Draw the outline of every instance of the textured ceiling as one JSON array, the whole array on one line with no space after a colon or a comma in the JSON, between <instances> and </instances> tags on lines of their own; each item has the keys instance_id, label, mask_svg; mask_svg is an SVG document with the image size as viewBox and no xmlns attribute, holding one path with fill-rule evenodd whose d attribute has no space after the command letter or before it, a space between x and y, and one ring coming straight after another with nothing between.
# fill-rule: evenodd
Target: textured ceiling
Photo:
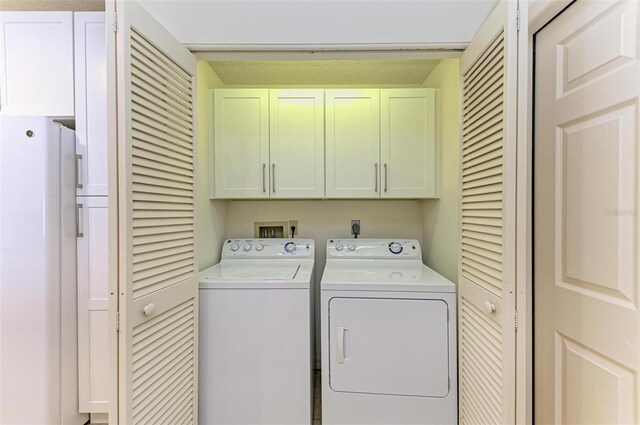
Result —
<instances>
[{"instance_id":1,"label":"textured ceiling","mask_svg":"<svg viewBox=\"0 0 640 425\"><path fill-rule=\"evenodd\" d=\"M399 84L418 85L423 83L436 66L439 60L310 60L308 61L213 61L209 63L212 69L226 85L342 85Z\"/></svg>"}]
</instances>

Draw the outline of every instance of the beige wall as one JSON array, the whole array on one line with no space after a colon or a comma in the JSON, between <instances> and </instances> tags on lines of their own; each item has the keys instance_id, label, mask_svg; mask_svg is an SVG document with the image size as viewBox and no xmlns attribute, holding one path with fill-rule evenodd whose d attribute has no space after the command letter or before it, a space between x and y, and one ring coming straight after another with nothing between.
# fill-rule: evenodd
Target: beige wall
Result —
<instances>
[{"instance_id":1,"label":"beige wall","mask_svg":"<svg viewBox=\"0 0 640 425\"><path fill-rule=\"evenodd\" d=\"M460 137L460 102L459 59L444 59L436 68L425 82L423 86L439 89L439 106L440 116L439 121L441 173L440 184L440 190L441 196L439 200L422 200L422 233L423 259L426 264L453 282L457 282L458 272L459 214L459 200L460 196L459 183Z\"/></svg>"},{"instance_id":2,"label":"beige wall","mask_svg":"<svg viewBox=\"0 0 640 425\"><path fill-rule=\"evenodd\" d=\"M105 11L105 0L66 0L62 1L54 0L0 0L0 10L9 11Z\"/></svg>"},{"instance_id":3,"label":"beige wall","mask_svg":"<svg viewBox=\"0 0 640 425\"><path fill-rule=\"evenodd\" d=\"M209 127L210 123L209 104L209 89L224 86L206 62L201 61L197 63L196 88L196 138L197 142L196 173L197 190L196 197L196 214L197 224L196 241L199 258L198 265L201 270L217 263L220 258L220 251L226 232L227 208L227 201L214 201L209 199Z\"/></svg>"}]
</instances>

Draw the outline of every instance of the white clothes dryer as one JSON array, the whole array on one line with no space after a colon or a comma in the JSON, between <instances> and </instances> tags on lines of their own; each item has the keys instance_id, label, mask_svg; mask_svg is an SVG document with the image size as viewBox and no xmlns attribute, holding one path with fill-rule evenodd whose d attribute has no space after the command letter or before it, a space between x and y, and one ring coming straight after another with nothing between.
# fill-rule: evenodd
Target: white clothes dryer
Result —
<instances>
[{"instance_id":1,"label":"white clothes dryer","mask_svg":"<svg viewBox=\"0 0 640 425\"><path fill-rule=\"evenodd\" d=\"M420 246L417 240L381 239L334 239L327 242L327 261L321 282L322 412L323 425L402 425L409 424L434 425L457 424L456 286L422 263Z\"/></svg>"},{"instance_id":2,"label":"white clothes dryer","mask_svg":"<svg viewBox=\"0 0 640 425\"><path fill-rule=\"evenodd\" d=\"M200 272L199 423L221 425L245 424L258 425L274 424L307 425L311 424L313 407L312 380L313 305L311 300L315 252L314 241L306 239L231 239L224 242L221 263Z\"/></svg>"}]
</instances>

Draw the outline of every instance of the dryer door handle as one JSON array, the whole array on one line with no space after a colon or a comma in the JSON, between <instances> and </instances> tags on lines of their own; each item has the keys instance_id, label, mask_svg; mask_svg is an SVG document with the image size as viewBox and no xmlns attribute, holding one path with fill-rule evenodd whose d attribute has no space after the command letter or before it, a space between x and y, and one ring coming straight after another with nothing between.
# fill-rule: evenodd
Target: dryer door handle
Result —
<instances>
[{"instance_id":1,"label":"dryer door handle","mask_svg":"<svg viewBox=\"0 0 640 425\"><path fill-rule=\"evenodd\" d=\"M349 331L343 327L337 327L336 340L336 361L340 364L344 364L346 360L345 351L345 343L346 333Z\"/></svg>"}]
</instances>

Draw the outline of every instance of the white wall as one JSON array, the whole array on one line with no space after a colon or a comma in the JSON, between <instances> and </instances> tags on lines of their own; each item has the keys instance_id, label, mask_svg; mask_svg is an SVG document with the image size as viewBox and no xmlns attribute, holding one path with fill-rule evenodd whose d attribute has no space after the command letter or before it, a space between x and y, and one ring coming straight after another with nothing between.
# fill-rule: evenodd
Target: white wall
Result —
<instances>
[{"instance_id":1,"label":"white wall","mask_svg":"<svg viewBox=\"0 0 640 425\"><path fill-rule=\"evenodd\" d=\"M197 65L196 84L196 216L197 223L196 238L199 271L219 262L221 246L225 238L227 214L227 201L213 201L209 199L209 126L210 122L209 101L209 89L223 86L221 81L211 69L207 62L200 61Z\"/></svg>"},{"instance_id":2,"label":"white wall","mask_svg":"<svg viewBox=\"0 0 640 425\"><path fill-rule=\"evenodd\" d=\"M164 26L183 43L193 47L202 44L232 45L236 46L274 44L285 45L298 44L315 45L417 43L468 43L495 4L495 0L381 0L374 1L262 0L227 1L197 0L140 0L141 4Z\"/></svg>"},{"instance_id":3,"label":"white wall","mask_svg":"<svg viewBox=\"0 0 640 425\"><path fill-rule=\"evenodd\" d=\"M426 87L439 89L439 109L440 115L439 122L441 182L440 187L441 196L439 200L422 200L423 261L429 266L453 282L457 282L458 278L459 222L459 201L460 197L459 176L460 146L460 92L459 59L444 59L435 69L424 83Z\"/></svg>"},{"instance_id":4,"label":"white wall","mask_svg":"<svg viewBox=\"0 0 640 425\"><path fill-rule=\"evenodd\" d=\"M320 329L319 304L319 285L326 259L326 241L330 238L350 238L351 219L361 219L362 238L411 238L422 240L422 213L419 200L348 200L310 201L229 201L227 224L227 238L253 237L254 221L271 221L298 220L299 237L315 239L316 245L315 289L316 321L316 353L319 358L319 333Z\"/></svg>"}]
</instances>

